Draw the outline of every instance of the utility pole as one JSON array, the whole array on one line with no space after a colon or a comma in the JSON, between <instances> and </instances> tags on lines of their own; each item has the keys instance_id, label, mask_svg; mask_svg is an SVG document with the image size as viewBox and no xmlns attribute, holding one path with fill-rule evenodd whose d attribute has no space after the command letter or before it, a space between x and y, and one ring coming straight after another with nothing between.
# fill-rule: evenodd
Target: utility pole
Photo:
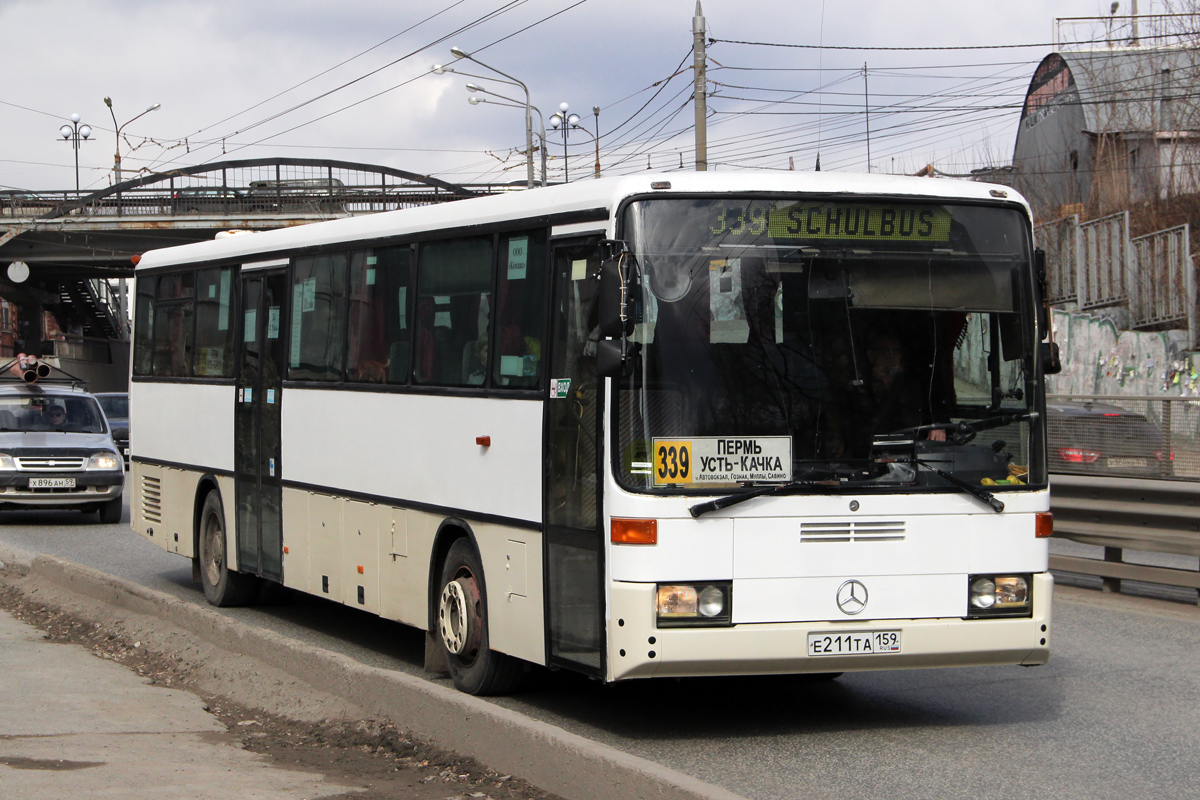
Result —
<instances>
[{"instance_id":1,"label":"utility pole","mask_svg":"<svg viewBox=\"0 0 1200 800\"><path fill-rule=\"evenodd\" d=\"M864 62L863 72L864 80L864 104L866 124L866 142L867 164L867 172L871 173L870 137L869 116L869 100L868 77L868 69L867 62Z\"/></svg>"},{"instance_id":2,"label":"utility pole","mask_svg":"<svg viewBox=\"0 0 1200 800\"><path fill-rule=\"evenodd\" d=\"M701 6L700 0L697 0L695 14L693 18L694 50L694 65L695 133L696 151L695 162L697 171L708 171L707 154L706 118L707 114L706 97L706 25Z\"/></svg>"}]
</instances>

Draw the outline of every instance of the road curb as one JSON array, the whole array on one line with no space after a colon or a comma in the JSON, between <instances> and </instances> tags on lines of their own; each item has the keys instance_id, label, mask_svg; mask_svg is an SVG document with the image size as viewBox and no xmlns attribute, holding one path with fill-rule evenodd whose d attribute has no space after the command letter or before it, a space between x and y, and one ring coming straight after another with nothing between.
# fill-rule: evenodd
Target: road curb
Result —
<instances>
[{"instance_id":1,"label":"road curb","mask_svg":"<svg viewBox=\"0 0 1200 800\"><path fill-rule=\"evenodd\" d=\"M679 772L493 704L407 674L363 665L341 654L297 642L273 632L239 622L213 610L64 559L39 554L27 565L0 550L0 568L28 573L29 578L48 582L63 590L129 612L158 618L225 650L261 660L314 687L352 703L372 715L389 719L399 728L571 800L591 800L598 797L615 800L745 800L740 796Z\"/></svg>"}]
</instances>

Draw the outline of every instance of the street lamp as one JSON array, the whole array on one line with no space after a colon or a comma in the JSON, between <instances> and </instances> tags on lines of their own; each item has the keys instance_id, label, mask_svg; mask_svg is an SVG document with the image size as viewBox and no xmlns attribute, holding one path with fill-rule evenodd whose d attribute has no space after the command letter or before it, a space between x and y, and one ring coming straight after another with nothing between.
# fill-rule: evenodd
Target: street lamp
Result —
<instances>
[{"instance_id":1,"label":"street lamp","mask_svg":"<svg viewBox=\"0 0 1200 800\"><path fill-rule=\"evenodd\" d=\"M121 125L118 126L112 104L111 98L106 96L103 101L110 111L113 120L116 137L116 149L114 159L114 170L115 184L120 184L122 179L121 172L120 139L121 132L125 126L145 115L160 108L161 103L155 103L142 112Z\"/></svg>"},{"instance_id":2,"label":"street lamp","mask_svg":"<svg viewBox=\"0 0 1200 800\"><path fill-rule=\"evenodd\" d=\"M467 59L476 63L483 67L508 79L521 88L525 92L526 128L527 180L527 188L533 188L535 184L533 157L533 141L532 108L529 91L526 85L512 76L478 60L468 53L457 47L451 47L450 53L457 59Z\"/></svg>"},{"instance_id":3,"label":"street lamp","mask_svg":"<svg viewBox=\"0 0 1200 800\"><path fill-rule=\"evenodd\" d=\"M477 105L481 103L488 103L499 106L521 108L525 106L519 101L484 88L475 84L466 84L466 89L472 92L484 94L499 98L509 102L503 103L498 103L492 100L474 95L468 98L468 102L473 105ZM536 111L540 130L538 134L540 141L541 163L541 185L546 186L546 138L544 126L542 122L542 112L535 106L530 105L531 110Z\"/></svg>"},{"instance_id":4,"label":"street lamp","mask_svg":"<svg viewBox=\"0 0 1200 800\"><path fill-rule=\"evenodd\" d=\"M561 128L563 133L564 147L564 183L569 182L568 168L567 163L568 149L567 151L569 128L578 126L580 118L577 114L568 114L569 104L564 102L559 105L559 112L551 116L550 121L553 128L557 129Z\"/></svg>"},{"instance_id":5,"label":"street lamp","mask_svg":"<svg viewBox=\"0 0 1200 800\"><path fill-rule=\"evenodd\" d=\"M80 190L79 179L79 163L78 152L81 140L86 140L90 137L92 130L89 126L80 122L81 118L78 113L72 113L70 117L71 123L62 125L59 130L63 140L72 142L75 159L76 191L78 196Z\"/></svg>"}]
</instances>

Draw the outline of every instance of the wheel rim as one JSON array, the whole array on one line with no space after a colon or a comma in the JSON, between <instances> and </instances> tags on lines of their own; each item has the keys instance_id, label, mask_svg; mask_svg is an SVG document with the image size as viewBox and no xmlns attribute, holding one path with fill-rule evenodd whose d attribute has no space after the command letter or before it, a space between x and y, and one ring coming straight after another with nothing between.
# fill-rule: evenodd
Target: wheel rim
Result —
<instances>
[{"instance_id":1,"label":"wheel rim","mask_svg":"<svg viewBox=\"0 0 1200 800\"><path fill-rule=\"evenodd\" d=\"M225 568L223 528L217 519L215 514L209 514L205 521L202 537L202 564L207 581L211 586L215 586L219 583Z\"/></svg>"},{"instance_id":2,"label":"wheel rim","mask_svg":"<svg viewBox=\"0 0 1200 800\"><path fill-rule=\"evenodd\" d=\"M446 584L441 594L439 605L439 633L447 651L464 663L470 663L478 652L481 635L481 601L476 581L470 573L464 571Z\"/></svg>"}]
</instances>

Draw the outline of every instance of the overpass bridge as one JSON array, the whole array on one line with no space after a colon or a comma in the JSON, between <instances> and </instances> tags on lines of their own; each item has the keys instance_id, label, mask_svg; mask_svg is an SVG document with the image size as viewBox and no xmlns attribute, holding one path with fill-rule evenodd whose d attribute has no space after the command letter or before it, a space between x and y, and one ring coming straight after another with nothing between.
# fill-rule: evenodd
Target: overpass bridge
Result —
<instances>
[{"instance_id":1,"label":"overpass bridge","mask_svg":"<svg viewBox=\"0 0 1200 800\"><path fill-rule=\"evenodd\" d=\"M235 229L260 231L355 215L444 202L513 189L507 186L454 184L430 176L379 165L320 159L275 158L221 161L141 176L88 194L71 191L0 191L0 360L21 351L58 357L62 366L90 380L94 390L124 388L129 330L122 279L133 277L133 257L152 249L211 239L220 231Z\"/></svg>"}]
</instances>

